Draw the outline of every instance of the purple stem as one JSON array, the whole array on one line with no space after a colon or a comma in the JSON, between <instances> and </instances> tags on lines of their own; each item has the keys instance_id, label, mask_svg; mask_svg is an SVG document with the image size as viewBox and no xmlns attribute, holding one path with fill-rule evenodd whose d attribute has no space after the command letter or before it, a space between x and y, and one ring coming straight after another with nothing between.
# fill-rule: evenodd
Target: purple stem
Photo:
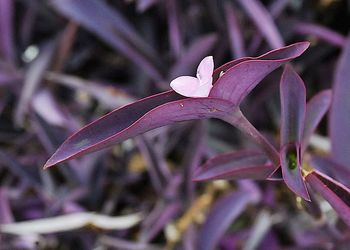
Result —
<instances>
[{"instance_id":1,"label":"purple stem","mask_svg":"<svg viewBox=\"0 0 350 250\"><path fill-rule=\"evenodd\" d=\"M280 166L280 163L279 154L277 151L267 140L247 119L240 110L241 109L237 109L233 111L232 115L224 117L221 119L223 120L234 126L257 143L266 154L272 162L276 167L276 168Z\"/></svg>"}]
</instances>

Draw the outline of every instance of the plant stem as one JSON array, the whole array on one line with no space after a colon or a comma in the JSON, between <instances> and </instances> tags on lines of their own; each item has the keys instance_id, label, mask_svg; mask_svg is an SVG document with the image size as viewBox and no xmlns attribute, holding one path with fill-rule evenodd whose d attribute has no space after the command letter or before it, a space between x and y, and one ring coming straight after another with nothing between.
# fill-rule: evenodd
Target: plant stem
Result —
<instances>
[{"instance_id":1,"label":"plant stem","mask_svg":"<svg viewBox=\"0 0 350 250\"><path fill-rule=\"evenodd\" d=\"M231 115L222 118L222 121L223 120L234 126L257 143L266 154L272 162L276 167L276 168L280 166L280 159L279 154L277 151L257 129L251 124L243 114L240 109L237 108Z\"/></svg>"}]
</instances>

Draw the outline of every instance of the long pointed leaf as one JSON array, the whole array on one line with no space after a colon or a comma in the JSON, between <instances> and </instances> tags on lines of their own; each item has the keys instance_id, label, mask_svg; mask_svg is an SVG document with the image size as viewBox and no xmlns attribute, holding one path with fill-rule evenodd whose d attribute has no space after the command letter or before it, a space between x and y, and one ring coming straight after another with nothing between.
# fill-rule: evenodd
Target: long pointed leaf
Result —
<instances>
[{"instance_id":1,"label":"long pointed leaf","mask_svg":"<svg viewBox=\"0 0 350 250\"><path fill-rule=\"evenodd\" d=\"M339 181L348 187L350 187L350 169L334 161L334 159L328 157L324 157L313 155L311 158L310 163L314 168L323 173Z\"/></svg>"},{"instance_id":2,"label":"long pointed leaf","mask_svg":"<svg viewBox=\"0 0 350 250\"><path fill-rule=\"evenodd\" d=\"M225 196L218 201L210 212L201 230L199 235L199 239L197 249L206 250L213 250L224 233L231 224L245 209L251 200L250 195L245 193L241 190L238 191Z\"/></svg>"},{"instance_id":3,"label":"long pointed leaf","mask_svg":"<svg viewBox=\"0 0 350 250\"><path fill-rule=\"evenodd\" d=\"M242 6L249 16L265 37L267 41L272 48L277 48L283 46L284 42L274 22L272 17L261 2L256 0L237 0Z\"/></svg>"},{"instance_id":4,"label":"long pointed leaf","mask_svg":"<svg viewBox=\"0 0 350 250\"><path fill-rule=\"evenodd\" d=\"M301 34L310 35L314 36L331 44L337 46L342 47L344 46L346 42L346 38L342 35L332 30L318 24L313 23L301 22L300 21L295 24L294 30L298 33Z\"/></svg>"},{"instance_id":5,"label":"long pointed leaf","mask_svg":"<svg viewBox=\"0 0 350 250\"><path fill-rule=\"evenodd\" d=\"M173 0L169 0L165 2L167 11L168 25L168 29L169 43L173 53L174 53L175 57L179 57L181 53L182 47L182 37L181 28L179 20L180 18L178 9L178 5L177 1Z\"/></svg>"},{"instance_id":6,"label":"long pointed leaf","mask_svg":"<svg viewBox=\"0 0 350 250\"><path fill-rule=\"evenodd\" d=\"M196 170L194 177L195 181L213 180L220 179L265 179L270 176L275 169L273 165L268 163L265 155L259 152L249 151L239 151L230 153L222 154L210 159L202 166Z\"/></svg>"},{"instance_id":7,"label":"long pointed leaf","mask_svg":"<svg viewBox=\"0 0 350 250\"><path fill-rule=\"evenodd\" d=\"M306 180L309 185L316 191L326 200L327 200L334 209L338 214L341 219L350 227L350 190L345 186L329 177L322 174L316 171L314 171L306 176Z\"/></svg>"},{"instance_id":8,"label":"long pointed leaf","mask_svg":"<svg viewBox=\"0 0 350 250\"><path fill-rule=\"evenodd\" d=\"M343 50L335 75L335 78L333 88L333 100L330 113L330 131L332 156L334 160L338 162L346 167L350 168L350 107L350 39L350 35L347 40L346 45Z\"/></svg>"},{"instance_id":9,"label":"long pointed leaf","mask_svg":"<svg viewBox=\"0 0 350 250\"><path fill-rule=\"evenodd\" d=\"M245 56L246 54L244 46L244 41L240 26L236 16L236 14L233 7L231 3L227 2L226 1L224 5L225 7L225 13L228 32L230 45L231 53L235 58L239 58Z\"/></svg>"},{"instance_id":10,"label":"long pointed leaf","mask_svg":"<svg viewBox=\"0 0 350 250\"><path fill-rule=\"evenodd\" d=\"M241 58L225 64L215 70L213 75L214 80L217 80L212 89L209 96L228 100L238 105L263 78L277 68L283 64L301 55L309 46L309 42L300 42L275 50L271 51L261 56L254 58ZM223 75L219 77L221 71L225 71Z\"/></svg>"},{"instance_id":11,"label":"long pointed leaf","mask_svg":"<svg viewBox=\"0 0 350 250\"><path fill-rule=\"evenodd\" d=\"M45 165L45 168L75 157L104 148L150 130L163 126L172 124L176 122L196 119L211 118L218 118L227 114L232 108L232 103L227 101L214 98L185 98L172 91L168 91L160 94L149 97L111 112L85 127L67 139Z\"/></svg>"},{"instance_id":12,"label":"long pointed leaf","mask_svg":"<svg viewBox=\"0 0 350 250\"><path fill-rule=\"evenodd\" d=\"M37 88L41 82L45 71L50 65L50 63L54 54L54 50L56 45L56 41L46 44L42 51L36 59L32 62L27 70L20 97L17 106L15 110L15 121L17 125L22 125L23 123L25 113L27 112L30 101Z\"/></svg>"},{"instance_id":13,"label":"long pointed leaf","mask_svg":"<svg viewBox=\"0 0 350 250\"><path fill-rule=\"evenodd\" d=\"M132 102L134 99L129 95L125 92L118 88L112 85L104 85L97 82L87 80L74 76L51 72L45 73L45 78L51 82L52 82L66 86L75 90L83 91L87 93L93 97L101 104L106 107L110 109L114 109Z\"/></svg>"},{"instance_id":14,"label":"long pointed leaf","mask_svg":"<svg viewBox=\"0 0 350 250\"><path fill-rule=\"evenodd\" d=\"M308 194L301 171L301 141L304 125L306 105L306 93L304 84L302 80L292 68L291 66L286 66L281 79L280 89L281 101L281 148L280 156L281 158L281 164L283 177L286 183L291 190L305 199L309 200Z\"/></svg>"},{"instance_id":15,"label":"long pointed leaf","mask_svg":"<svg viewBox=\"0 0 350 250\"><path fill-rule=\"evenodd\" d=\"M3 0L1 1L0 2L0 59L2 59L7 62L14 63L15 57L15 52L13 40L14 39L13 34L13 27L14 5L14 1L10 0Z\"/></svg>"},{"instance_id":16,"label":"long pointed leaf","mask_svg":"<svg viewBox=\"0 0 350 250\"><path fill-rule=\"evenodd\" d=\"M305 122L302 141L302 152L304 152L306 148L310 138L312 134L329 108L331 103L332 95L332 94L331 90L326 90L319 93L312 98L307 104L306 109Z\"/></svg>"},{"instance_id":17,"label":"long pointed leaf","mask_svg":"<svg viewBox=\"0 0 350 250\"><path fill-rule=\"evenodd\" d=\"M134 29L117 10L113 10L101 1L93 0L86 1L82 0L53 0L52 3L55 9L62 14L74 20L80 24L85 28L98 36L108 44L122 53L130 60L144 69L152 79L159 81L163 80L161 74L155 65L159 60L153 48L144 42Z\"/></svg>"}]
</instances>

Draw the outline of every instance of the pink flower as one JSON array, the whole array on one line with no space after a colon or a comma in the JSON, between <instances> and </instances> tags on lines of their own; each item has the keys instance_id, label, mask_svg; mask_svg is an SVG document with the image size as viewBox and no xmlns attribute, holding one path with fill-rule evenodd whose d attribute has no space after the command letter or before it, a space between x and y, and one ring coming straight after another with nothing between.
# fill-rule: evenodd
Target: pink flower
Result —
<instances>
[{"instance_id":1,"label":"pink flower","mask_svg":"<svg viewBox=\"0 0 350 250\"><path fill-rule=\"evenodd\" d=\"M190 97L208 97L210 91L213 86L212 83L212 76L214 69L214 64L212 56L206 56L200 63L197 69L197 77L187 76L182 76L178 77L171 82L170 85L173 90L179 94L183 96Z\"/></svg>"}]
</instances>

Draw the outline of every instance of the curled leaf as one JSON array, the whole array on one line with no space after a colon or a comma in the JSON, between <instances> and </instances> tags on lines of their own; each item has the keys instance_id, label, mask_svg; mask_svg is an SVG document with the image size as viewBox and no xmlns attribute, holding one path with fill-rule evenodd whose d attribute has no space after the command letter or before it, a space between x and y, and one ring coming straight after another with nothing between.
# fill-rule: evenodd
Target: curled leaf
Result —
<instances>
[{"instance_id":1,"label":"curled leaf","mask_svg":"<svg viewBox=\"0 0 350 250\"><path fill-rule=\"evenodd\" d=\"M305 199L310 200L309 196L301 171L300 146L296 144L288 144L281 148L280 152L281 162L281 166L283 179L287 185L291 190Z\"/></svg>"}]
</instances>

